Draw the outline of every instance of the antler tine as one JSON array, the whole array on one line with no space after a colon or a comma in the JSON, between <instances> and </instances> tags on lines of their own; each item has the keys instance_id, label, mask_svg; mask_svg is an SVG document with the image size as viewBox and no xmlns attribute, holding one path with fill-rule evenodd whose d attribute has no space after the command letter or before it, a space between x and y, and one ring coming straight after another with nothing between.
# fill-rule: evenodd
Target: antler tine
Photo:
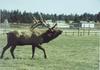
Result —
<instances>
[{"instance_id":1,"label":"antler tine","mask_svg":"<svg viewBox=\"0 0 100 70\"><path fill-rule=\"evenodd\" d=\"M44 23L43 18L41 14L39 14L41 21L44 25L44 26L48 27L49 29L53 29L57 26L57 22L53 27L49 28L48 26L48 25Z\"/></svg>"},{"instance_id":2,"label":"antler tine","mask_svg":"<svg viewBox=\"0 0 100 70\"><path fill-rule=\"evenodd\" d=\"M50 29L54 29L57 25L57 23L51 28L48 27L47 24L44 23L41 13L40 15L39 13L41 21L44 25Z\"/></svg>"},{"instance_id":3,"label":"antler tine","mask_svg":"<svg viewBox=\"0 0 100 70\"><path fill-rule=\"evenodd\" d=\"M56 24L50 29L54 29L57 25L57 22Z\"/></svg>"},{"instance_id":4,"label":"antler tine","mask_svg":"<svg viewBox=\"0 0 100 70\"><path fill-rule=\"evenodd\" d=\"M36 23L38 23L37 19L34 17L32 18L34 19Z\"/></svg>"},{"instance_id":5,"label":"antler tine","mask_svg":"<svg viewBox=\"0 0 100 70\"><path fill-rule=\"evenodd\" d=\"M43 18L40 12L39 17L40 15L40 19L43 25L49 28L47 24L45 24L44 20L43 22Z\"/></svg>"},{"instance_id":6,"label":"antler tine","mask_svg":"<svg viewBox=\"0 0 100 70\"><path fill-rule=\"evenodd\" d=\"M33 18L35 22L36 23L32 25L31 28L31 29L35 29L37 26L41 25L41 23L40 25L35 17L33 17Z\"/></svg>"}]
</instances>

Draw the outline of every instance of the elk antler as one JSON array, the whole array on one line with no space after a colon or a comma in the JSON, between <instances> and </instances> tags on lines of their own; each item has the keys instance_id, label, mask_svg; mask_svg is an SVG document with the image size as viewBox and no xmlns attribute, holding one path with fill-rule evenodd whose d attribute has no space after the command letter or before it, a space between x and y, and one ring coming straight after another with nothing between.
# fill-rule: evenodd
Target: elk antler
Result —
<instances>
[{"instance_id":1,"label":"elk antler","mask_svg":"<svg viewBox=\"0 0 100 70\"><path fill-rule=\"evenodd\" d=\"M57 25L57 23L51 28L49 29L54 29Z\"/></svg>"},{"instance_id":2,"label":"elk antler","mask_svg":"<svg viewBox=\"0 0 100 70\"><path fill-rule=\"evenodd\" d=\"M31 28L31 29L35 29L37 27L41 25L41 23L38 23L37 19L34 17L33 18L35 22L36 23L32 25Z\"/></svg>"},{"instance_id":3,"label":"elk antler","mask_svg":"<svg viewBox=\"0 0 100 70\"><path fill-rule=\"evenodd\" d=\"M45 23L41 14L39 14L41 23L48 28L49 28L47 24L46 25L46 21Z\"/></svg>"},{"instance_id":4,"label":"elk antler","mask_svg":"<svg viewBox=\"0 0 100 70\"><path fill-rule=\"evenodd\" d=\"M38 23L37 19L34 17L33 18L36 23Z\"/></svg>"},{"instance_id":5,"label":"elk antler","mask_svg":"<svg viewBox=\"0 0 100 70\"><path fill-rule=\"evenodd\" d=\"M44 23L41 13L40 15L39 13L40 17L40 18L43 24L50 29L54 29L57 25L57 23L51 28L49 28L47 24Z\"/></svg>"},{"instance_id":6,"label":"elk antler","mask_svg":"<svg viewBox=\"0 0 100 70\"><path fill-rule=\"evenodd\" d=\"M34 29L39 26L43 24L45 26L50 29L50 30L55 28L57 26L57 22L52 28L47 27L49 26L44 22L41 14L39 14L40 18L40 24L34 16L33 18L35 22L36 23L32 25L31 28L32 29Z\"/></svg>"}]
</instances>

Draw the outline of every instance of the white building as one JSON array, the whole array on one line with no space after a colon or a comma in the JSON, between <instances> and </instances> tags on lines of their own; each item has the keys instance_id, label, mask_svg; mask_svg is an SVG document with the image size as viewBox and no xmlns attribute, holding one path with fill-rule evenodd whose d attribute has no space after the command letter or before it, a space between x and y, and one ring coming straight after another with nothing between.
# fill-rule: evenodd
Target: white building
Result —
<instances>
[{"instance_id":1,"label":"white building","mask_svg":"<svg viewBox=\"0 0 100 70\"><path fill-rule=\"evenodd\" d=\"M92 22L81 21L81 27L84 28L95 28L95 22L90 21Z\"/></svg>"},{"instance_id":2,"label":"white building","mask_svg":"<svg viewBox=\"0 0 100 70\"><path fill-rule=\"evenodd\" d=\"M62 29L70 28L70 25L67 24L63 21L57 21L57 26L55 27L60 28L64 28ZM47 22L50 26L51 27L56 23L51 22Z\"/></svg>"},{"instance_id":3,"label":"white building","mask_svg":"<svg viewBox=\"0 0 100 70\"><path fill-rule=\"evenodd\" d=\"M67 29L65 28L70 28L70 25L69 25L65 23L57 23L57 27L60 28Z\"/></svg>"}]
</instances>

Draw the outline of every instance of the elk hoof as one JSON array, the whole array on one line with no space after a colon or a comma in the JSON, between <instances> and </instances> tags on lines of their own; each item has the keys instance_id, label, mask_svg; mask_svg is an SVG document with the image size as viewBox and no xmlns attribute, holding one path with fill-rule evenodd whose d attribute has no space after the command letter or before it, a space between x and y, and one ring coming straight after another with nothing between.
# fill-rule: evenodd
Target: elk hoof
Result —
<instances>
[{"instance_id":1,"label":"elk hoof","mask_svg":"<svg viewBox=\"0 0 100 70\"><path fill-rule=\"evenodd\" d=\"M43 57L46 59L47 59L47 56Z\"/></svg>"},{"instance_id":2,"label":"elk hoof","mask_svg":"<svg viewBox=\"0 0 100 70\"><path fill-rule=\"evenodd\" d=\"M0 57L1 60L3 57Z\"/></svg>"},{"instance_id":3,"label":"elk hoof","mask_svg":"<svg viewBox=\"0 0 100 70\"><path fill-rule=\"evenodd\" d=\"M30 58L33 60L35 60L35 58Z\"/></svg>"},{"instance_id":4,"label":"elk hoof","mask_svg":"<svg viewBox=\"0 0 100 70\"><path fill-rule=\"evenodd\" d=\"M15 57L12 58L15 59Z\"/></svg>"}]
</instances>

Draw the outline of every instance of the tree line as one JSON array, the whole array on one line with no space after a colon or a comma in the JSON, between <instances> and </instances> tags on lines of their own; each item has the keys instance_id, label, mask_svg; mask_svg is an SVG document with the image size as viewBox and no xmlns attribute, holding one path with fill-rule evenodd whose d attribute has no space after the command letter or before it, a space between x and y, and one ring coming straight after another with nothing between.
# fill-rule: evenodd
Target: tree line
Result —
<instances>
[{"instance_id":1,"label":"tree line","mask_svg":"<svg viewBox=\"0 0 100 70\"><path fill-rule=\"evenodd\" d=\"M35 13L29 12L25 12L27 11L22 12L18 10L6 11L8 10L0 10L0 17L1 23L4 22L5 19L9 19L7 20L11 23L33 23L33 17L36 17L39 21L40 19L39 12L33 12ZM61 20L66 21L64 22L69 23L69 21L79 22L80 21L95 21L95 22L99 21L100 23L100 12L99 12L96 14L85 13L80 15L76 14L72 14L68 15L62 14L56 15L58 14L49 14L41 13L42 17L46 20L52 20L52 22L58 21Z\"/></svg>"}]
</instances>

